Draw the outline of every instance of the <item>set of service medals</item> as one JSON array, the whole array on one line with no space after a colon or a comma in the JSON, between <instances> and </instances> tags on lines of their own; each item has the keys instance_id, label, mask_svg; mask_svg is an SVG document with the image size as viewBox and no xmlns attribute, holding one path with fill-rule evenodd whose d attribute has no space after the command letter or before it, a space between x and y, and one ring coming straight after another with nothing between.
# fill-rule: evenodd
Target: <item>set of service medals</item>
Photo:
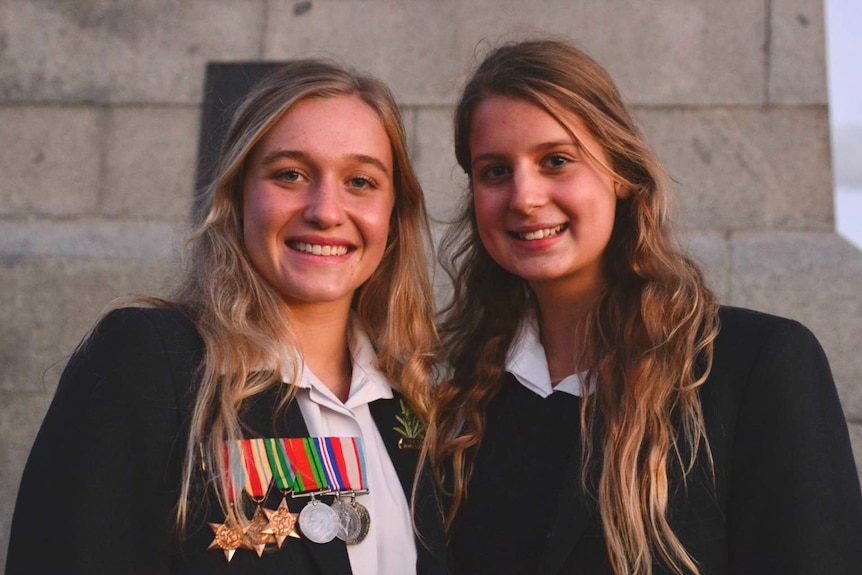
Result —
<instances>
[{"instance_id":1,"label":"set of service medals","mask_svg":"<svg viewBox=\"0 0 862 575\"><path fill-rule=\"evenodd\" d=\"M243 527L228 518L223 524L209 523L216 536L208 549L222 549L228 562L239 548L254 550L261 557L267 545L273 544L280 548L287 537L304 537L316 543L326 543L338 538L350 545L360 543L370 530L370 517L366 508L356 500L356 496L368 493L365 461L360 437L305 437L301 438L267 438L243 439L224 443L224 459L232 466L227 476L243 485L243 490L257 506L249 524ZM274 510L262 507L272 486L282 493L281 504ZM290 512L287 503L287 495L293 498L308 497L309 501L298 515ZM317 498L324 495L335 495L330 505Z\"/></svg>"}]
</instances>

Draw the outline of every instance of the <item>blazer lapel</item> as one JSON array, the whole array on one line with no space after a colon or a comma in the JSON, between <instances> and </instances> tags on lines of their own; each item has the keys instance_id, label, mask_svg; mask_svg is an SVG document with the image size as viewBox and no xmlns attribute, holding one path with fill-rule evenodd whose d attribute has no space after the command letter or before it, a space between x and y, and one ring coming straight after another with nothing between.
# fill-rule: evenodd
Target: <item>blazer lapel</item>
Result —
<instances>
[{"instance_id":1,"label":"blazer lapel","mask_svg":"<svg viewBox=\"0 0 862 575\"><path fill-rule=\"evenodd\" d=\"M445 536L441 511L433 492L433 484L427 467L418 487L412 511L417 534L416 541L418 559L417 566L419 575L445 573ZM411 503L416 470L420 450L417 448L399 449L400 436L394 429L398 423L396 417L401 411L400 402L402 398L396 391L394 399L381 399L370 403L370 411L404 490L407 501Z\"/></svg>"},{"instance_id":2,"label":"blazer lapel","mask_svg":"<svg viewBox=\"0 0 862 575\"><path fill-rule=\"evenodd\" d=\"M569 462L563 484L557 504L557 508L548 535L537 573L539 575L558 575L562 567L597 512L596 501L588 494L583 491L581 479L581 463L582 451L580 442L578 442ZM595 462L588 478L588 485L592 486L596 485L600 472L600 462ZM594 454L600 453L594 442Z\"/></svg>"},{"instance_id":3,"label":"blazer lapel","mask_svg":"<svg viewBox=\"0 0 862 575\"><path fill-rule=\"evenodd\" d=\"M410 501L419 451L411 449L398 449L398 442L400 437L394 429L398 423L396 417L400 412L400 402L401 396L396 393L394 399L380 399L370 403L369 406L371 413L402 486L408 501Z\"/></svg>"}]
</instances>

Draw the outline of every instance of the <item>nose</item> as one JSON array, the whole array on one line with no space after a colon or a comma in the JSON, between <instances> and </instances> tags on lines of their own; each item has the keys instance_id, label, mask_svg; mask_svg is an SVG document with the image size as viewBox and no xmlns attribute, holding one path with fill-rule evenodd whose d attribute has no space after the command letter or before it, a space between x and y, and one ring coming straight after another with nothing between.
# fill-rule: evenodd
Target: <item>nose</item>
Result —
<instances>
[{"instance_id":1,"label":"nose","mask_svg":"<svg viewBox=\"0 0 862 575\"><path fill-rule=\"evenodd\" d=\"M512 175L509 203L509 208L513 211L525 214L529 214L535 209L544 205L548 200L547 194L544 189L542 179L537 176L524 169L515 169Z\"/></svg>"},{"instance_id":2,"label":"nose","mask_svg":"<svg viewBox=\"0 0 862 575\"><path fill-rule=\"evenodd\" d=\"M309 195L306 207L303 214L306 220L322 229L333 227L345 222L345 212L343 204L343 198L337 185L334 181L324 178L309 190Z\"/></svg>"}]
</instances>

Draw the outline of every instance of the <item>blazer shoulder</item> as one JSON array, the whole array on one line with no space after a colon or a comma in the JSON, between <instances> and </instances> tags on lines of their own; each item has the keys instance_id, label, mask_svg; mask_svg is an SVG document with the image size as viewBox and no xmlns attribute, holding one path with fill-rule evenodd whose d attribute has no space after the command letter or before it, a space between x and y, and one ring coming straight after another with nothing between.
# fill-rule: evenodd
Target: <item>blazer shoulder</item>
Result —
<instances>
[{"instance_id":1,"label":"blazer shoulder","mask_svg":"<svg viewBox=\"0 0 862 575\"><path fill-rule=\"evenodd\" d=\"M712 417L710 440L719 474L727 477L728 509L728 548L736 570L754 573L858 573L862 558L858 541L862 530L862 500L846 423L826 355L813 333L797 321L748 310L727 308L721 311L722 330L716 343L711 386L704 387L705 417Z\"/></svg>"},{"instance_id":2,"label":"blazer shoulder","mask_svg":"<svg viewBox=\"0 0 862 575\"><path fill-rule=\"evenodd\" d=\"M721 306L719 310L719 317L722 330L743 330L755 333L761 333L768 336L769 333L777 329L797 330L803 332L811 332L805 326L796 320L791 319L755 310L730 306Z\"/></svg>"},{"instance_id":3,"label":"blazer shoulder","mask_svg":"<svg viewBox=\"0 0 862 575\"><path fill-rule=\"evenodd\" d=\"M193 377L202 356L199 337L192 322L177 310L128 308L112 311L102 318L69 360L30 453L20 485L10 538L7 573L167 573L173 541L172 510L177 501L186 434L185 424L193 388ZM52 529L45 530L44 517L51 517ZM33 549L52 549L52 553L32 553Z\"/></svg>"},{"instance_id":4,"label":"blazer shoulder","mask_svg":"<svg viewBox=\"0 0 862 575\"><path fill-rule=\"evenodd\" d=\"M174 307L154 308L128 307L116 309L108 313L98 322L91 335L84 343L86 345L91 339L122 336L138 336L151 332L174 345L179 345L183 347L196 347L203 343L191 317L179 306Z\"/></svg>"},{"instance_id":5,"label":"blazer shoulder","mask_svg":"<svg viewBox=\"0 0 862 575\"><path fill-rule=\"evenodd\" d=\"M103 317L77 348L68 363L58 386L54 402L77 395L79 401L92 394L137 403L144 397L154 400L161 396L165 402L170 395L185 399L193 385L195 373L203 357L203 342L192 321L180 309L166 308L122 308L110 312Z\"/></svg>"},{"instance_id":6,"label":"blazer shoulder","mask_svg":"<svg viewBox=\"0 0 862 575\"><path fill-rule=\"evenodd\" d=\"M712 367L707 381L701 390L701 398L707 415L712 411L725 414L719 418L723 421L736 418L742 402L764 396L775 401L788 394L794 395L805 389L824 388L829 396L835 393L828 361L820 344L812 332L800 322L761 312L740 308L722 307L719 313L720 327L714 343ZM819 394L823 391L811 392Z\"/></svg>"},{"instance_id":7,"label":"blazer shoulder","mask_svg":"<svg viewBox=\"0 0 862 575\"><path fill-rule=\"evenodd\" d=\"M803 348L814 349L822 354L822 349L815 335L804 325L798 321L750 309L722 306L719 312L719 332L715 343L716 357L731 355L740 358L747 357L754 360L768 349L776 347L781 348Z\"/></svg>"}]
</instances>

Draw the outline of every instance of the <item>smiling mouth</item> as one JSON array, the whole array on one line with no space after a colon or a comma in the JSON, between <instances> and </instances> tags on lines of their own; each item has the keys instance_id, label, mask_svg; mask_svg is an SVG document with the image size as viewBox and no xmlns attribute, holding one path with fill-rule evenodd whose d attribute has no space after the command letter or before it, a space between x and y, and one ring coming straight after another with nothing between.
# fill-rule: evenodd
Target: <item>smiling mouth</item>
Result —
<instances>
[{"instance_id":1,"label":"smiling mouth","mask_svg":"<svg viewBox=\"0 0 862 575\"><path fill-rule=\"evenodd\" d=\"M347 254L349 250L349 246L339 245L329 245L313 244L302 242L292 242L287 245L293 249L300 252L318 256L342 256Z\"/></svg>"},{"instance_id":2,"label":"smiling mouth","mask_svg":"<svg viewBox=\"0 0 862 575\"><path fill-rule=\"evenodd\" d=\"M518 239L528 241L533 241L555 236L559 234L567 228L568 224L561 224L551 228L545 228L524 233L510 232L510 235Z\"/></svg>"}]
</instances>

